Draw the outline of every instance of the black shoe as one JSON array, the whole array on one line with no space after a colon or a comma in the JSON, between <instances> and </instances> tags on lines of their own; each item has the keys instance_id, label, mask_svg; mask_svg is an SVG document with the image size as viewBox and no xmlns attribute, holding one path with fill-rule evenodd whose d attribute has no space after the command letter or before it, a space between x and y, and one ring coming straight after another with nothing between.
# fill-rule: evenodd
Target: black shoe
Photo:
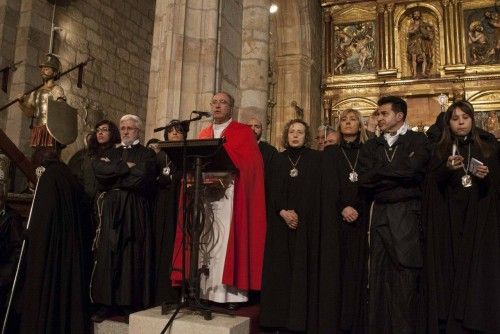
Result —
<instances>
[{"instance_id":1,"label":"black shoe","mask_svg":"<svg viewBox=\"0 0 500 334\"><path fill-rule=\"evenodd\" d=\"M236 311L240 308L240 304L238 303L227 303L226 305L226 309L230 311Z\"/></svg>"}]
</instances>

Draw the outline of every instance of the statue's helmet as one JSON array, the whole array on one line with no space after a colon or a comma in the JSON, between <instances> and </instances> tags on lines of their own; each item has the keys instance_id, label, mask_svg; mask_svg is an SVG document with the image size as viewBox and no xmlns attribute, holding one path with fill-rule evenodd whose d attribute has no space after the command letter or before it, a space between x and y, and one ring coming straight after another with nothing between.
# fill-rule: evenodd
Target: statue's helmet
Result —
<instances>
[{"instance_id":1,"label":"statue's helmet","mask_svg":"<svg viewBox=\"0 0 500 334\"><path fill-rule=\"evenodd\" d=\"M49 67L54 69L57 73L57 75L59 75L61 70L61 63L57 56L49 53L48 55L47 53L44 59L40 64L39 67Z\"/></svg>"}]
</instances>

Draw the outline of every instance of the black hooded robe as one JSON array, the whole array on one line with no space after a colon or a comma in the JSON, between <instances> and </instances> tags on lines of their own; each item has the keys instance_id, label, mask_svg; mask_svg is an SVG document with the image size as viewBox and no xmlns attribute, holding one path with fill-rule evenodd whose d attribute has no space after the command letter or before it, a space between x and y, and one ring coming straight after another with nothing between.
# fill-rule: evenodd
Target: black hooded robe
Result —
<instances>
[{"instance_id":1,"label":"black hooded robe","mask_svg":"<svg viewBox=\"0 0 500 334\"><path fill-rule=\"evenodd\" d=\"M500 333L500 195L500 167L498 153L495 149L496 142L487 136L481 136L483 141L492 148L493 152L489 158L485 158L476 144L470 141L458 143L458 150L467 160L468 143L471 143L471 156L479 160L489 167L489 175L482 180L472 175L472 187L464 188L461 183L461 177L466 173L461 169L452 172L446 168L447 157L441 158L435 153L432 158L426 183L423 207L423 216L426 223L426 263L428 298L428 334L446 333L450 334L471 333Z\"/></svg>"},{"instance_id":2,"label":"black hooded robe","mask_svg":"<svg viewBox=\"0 0 500 334\"><path fill-rule=\"evenodd\" d=\"M311 334L317 332L317 327L319 239L320 200L321 178L321 156L319 152L306 148L299 149L289 149L279 154L275 165L273 185L271 193L272 208L274 215L268 223L265 250L262 282L260 323L262 327L283 328L295 331L306 331ZM293 209L299 215L299 221L297 229L293 230L288 227L279 214L281 209ZM297 177L290 177L289 173L292 168L289 158L294 162L299 159L297 166L299 173Z\"/></svg>"},{"instance_id":3,"label":"black hooded robe","mask_svg":"<svg viewBox=\"0 0 500 334\"><path fill-rule=\"evenodd\" d=\"M44 162L45 171L39 180L37 192L33 204L30 226L26 236L25 279L22 289L23 297L21 320L21 333L89 333L88 304L88 287L90 256L90 231L91 225L89 205L83 189L66 165L57 161Z\"/></svg>"},{"instance_id":4,"label":"black hooded robe","mask_svg":"<svg viewBox=\"0 0 500 334\"><path fill-rule=\"evenodd\" d=\"M155 173L155 156L153 151L137 143L130 148L117 147L108 151L105 156L111 161L94 160L93 164L96 177L100 185L101 194L98 199L98 212L102 215L95 241L94 264L91 281L91 297L93 302L109 306L113 305L135 309L143 308L149 306L151 301L152 269L152 244L150 207L148 200L148 194L153 188ZM137 165L129 168L126 162L132 162Z\"/></svg>"}]
</instances>

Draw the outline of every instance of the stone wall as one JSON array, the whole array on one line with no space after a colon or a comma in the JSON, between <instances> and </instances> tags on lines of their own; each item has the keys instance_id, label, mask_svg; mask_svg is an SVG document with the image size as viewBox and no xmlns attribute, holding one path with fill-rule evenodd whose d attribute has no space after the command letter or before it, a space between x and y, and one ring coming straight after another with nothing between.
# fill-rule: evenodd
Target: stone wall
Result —
<instances>
[{"instance_id":1,"label":"stone wall","mask_svg":"<svg viewBox=\"0 0 500 334\"><path fill-rule=\"evenodd\" d=\"M54 51L59 56L64 70L86 60L90 55L96 59L85 69L83 89L77 88L77 70L68 76L62 77L59 83L65 90L68 103L79 110L80 120L79 128L83 132L91 128L96 121L104 117L117 121L124 114L129 113L136 114L145 119L151 55L155 0L124 0L120 1L106 0L81 0L72 2L67 7L57 6L55 13L55 25L62 29L55 34ZM10 55L11 59L24 61L23 65L14 73L10 95L11 99L28 89L40 83L38 68L39 61L48 51L53 7L47 0L1 0L8 3L5 11L17 13L20 19L0 20L1 42L2 57L9 58L9 51L3 51L7 39L5 31L10 32L13 26L17 37L7 50L14 50L14 56ZM9 110L7 124L1 124L11 139L29 155L30 150L27 146L29 120L22 118L18 106L12 106ZM80 136L77 142L66 149L62 157L67 159L77 150L83 146L83 136ZM0 16L3 7L0 6Z\"/></svg>"},{"instance_id":2,"label":"stone wall","mask_svg":"<svg viewBox=\"0 0 500 334\"><path fill-rule=\"evenodd\" d=\"M0 0L0 23L0 69L4 68L4 67L14 63L15 44L16 38L16 32L19 20L20 10L20 2L17 0ZM0 113L0 127L3 129L6 123L8 114L6 111ZM2 91L0 91L0 107L8 102L8 95ZM11 86L9 81L8 91L10 91Z\"/></svg>"}]
</instances>

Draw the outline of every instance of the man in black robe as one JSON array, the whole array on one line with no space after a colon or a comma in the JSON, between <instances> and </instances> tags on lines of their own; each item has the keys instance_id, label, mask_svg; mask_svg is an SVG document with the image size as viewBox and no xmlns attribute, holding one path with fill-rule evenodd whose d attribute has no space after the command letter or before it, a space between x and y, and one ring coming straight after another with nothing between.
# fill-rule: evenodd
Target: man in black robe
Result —
<instances>
[{"instance_id":1,"label":"man in black robe","mask_svg":"<svg viewBox=\"0 0 500 334\"><path fill-rule=\"evenodd\" d=\"M372 201L369 222L369 243L370 247L369 270L369 303L368 312L370 333L398 334L415 333L421 324L421 274L423 263L420 216L421 204L421 192L420 185L424 177L425 167L429 157L427 138L424 134L411 131L405 122L407 111L406 102L399 97L387 96L378 100L378 125L383 135L368 141L361 150L359 159L360 169L360 185Z\"/></svg>"},{"instance_id":2,"label":"man in black robe","mask_svg":"<svg viewBox=\"0 0 500 334\"><path fill-rule=\"evenodd\" d=\"M142 126L141 120L136 115L126 115L121 118L119 127L122 143L115 148L111 149L100 159L93 162L95 173L101 192L97 201L99 218L94 245L94 263L93 274L90 286L92 301L103 306L91 319L98 322L115 313L129 313L135 310L149 306L151 301L152 240L148 193L152 189L155 176L155 153L139 143Z\"/></svg>"},{"instance_id":3,"label":"man in black robe","mask_svg":"<svg viewBox=\"0 0 500 334\"><path fill-rule=\"evenodd\" d=\"M269 193L269 189L270 183L272 179L273 166L273 162L277 158L278 152L276 148L270 144L262 140L262 123L258 118L252 117L247 123L251 128L255 135L258 143L258 146L262 156L264 165L265 181L266 195L270 194Z\"/></svg>"},{"instance_id":4,"label":"man in black robe","mask_svg":"<svg viewBox=\"0 0 500 334\"><path fill-rule=\"evenodd\" d=\"M23 298L21 316L21 333L89 333L88 308L88 282L90 270L90 230L91 224L89 206L84 190L66 165L58 160L58 154L53 151L44 151L43 155L47 155L41 164L45 169L39 180L32 206L28 230L26 234L25 279L22 289Z\"/></svg>"}]
</instances>

